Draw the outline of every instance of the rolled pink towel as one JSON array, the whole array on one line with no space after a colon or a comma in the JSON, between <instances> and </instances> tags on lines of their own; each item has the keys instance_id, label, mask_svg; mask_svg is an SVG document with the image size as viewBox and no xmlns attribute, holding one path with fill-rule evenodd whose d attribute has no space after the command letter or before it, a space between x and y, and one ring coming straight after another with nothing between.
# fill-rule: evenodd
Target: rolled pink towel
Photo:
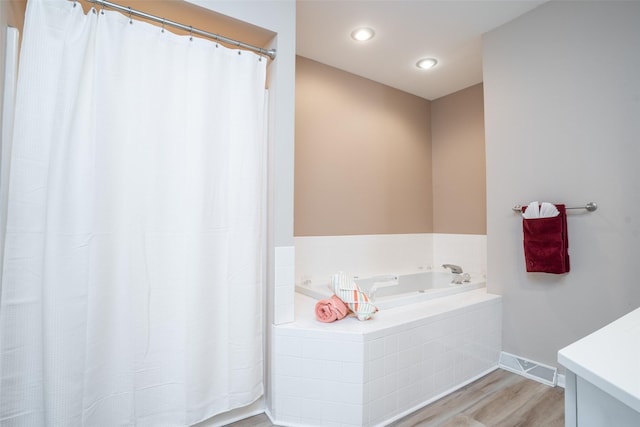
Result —
<instances>
[{"instance_id":1,"label":"rolled pink towel","mask_svg":"<svg viewBox=\"0 0 640 427\"><path fill-rule=\"evenodd\" d=\"M315 309L315 313L317 320L327 323L342 319L348 314L349 310L342 300L341 300L334 294L329 299L319 300L316 304Z\"/></svg>"}]
</instances>

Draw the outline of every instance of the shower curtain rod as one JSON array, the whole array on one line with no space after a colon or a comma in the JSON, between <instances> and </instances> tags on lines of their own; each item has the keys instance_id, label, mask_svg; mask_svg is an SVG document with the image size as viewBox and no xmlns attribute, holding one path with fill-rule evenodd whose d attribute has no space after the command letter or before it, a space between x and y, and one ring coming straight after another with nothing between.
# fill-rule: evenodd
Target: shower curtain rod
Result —
<instances>
[{"instance_id":1,"label":"shower curtain rod","mask_svg":"<svg viewBox=\"0 0 640 427\"><path fill-rule=\"evenodd\" d=\"M268 57L273 60L276 58L276 49L266 49L242 42L220 35L201 30L182 24L168 20L137 10L104 0L86 0L91 3L97 4L124 12L130 16L135 16L151 20L155 22L160 23L164 26L169 26L184 30L190 33L210 38L223 43L249 50Z\"/></svg>"}]
</instances>

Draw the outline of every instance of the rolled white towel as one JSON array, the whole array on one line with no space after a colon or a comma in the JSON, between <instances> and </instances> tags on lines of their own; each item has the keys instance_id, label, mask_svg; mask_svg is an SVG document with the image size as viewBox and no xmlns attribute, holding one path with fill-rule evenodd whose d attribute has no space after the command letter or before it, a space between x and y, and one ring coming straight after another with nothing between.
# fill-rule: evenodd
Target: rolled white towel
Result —
<instances>
[{"instance_id":1,"label":"rolled white towel","mask_svg":"<svg viewBox=\"0 0 640 427\"><path fill-rule=\"evenodd\" d=\"M540 212L540 218L554 217L560 215L559 211L554 204L546 202L541 203Z\"/></svg>"},{"instance_id":2,"label":"rolled white towel","mask_svg":"<svg viewBox=\"0 0 640 427\"><path fill-rule=\"evenodd\" d=\"M522 216L526 219L540 218L540 210L538 201L534 201L529 203L526 209L522 214Z\"/></svg>"}]
</instances>

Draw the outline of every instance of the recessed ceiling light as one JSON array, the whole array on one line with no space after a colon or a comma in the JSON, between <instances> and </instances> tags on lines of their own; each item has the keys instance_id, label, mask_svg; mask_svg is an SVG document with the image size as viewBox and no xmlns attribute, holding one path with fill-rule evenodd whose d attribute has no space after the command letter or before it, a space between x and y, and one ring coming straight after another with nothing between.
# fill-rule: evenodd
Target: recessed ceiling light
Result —
<instances>
[{"instance_id":1,"label":"recessed ceiling light","mask_svg":"<svg viewBox=\"0 0 640 427\"><path fill-rule=\"evenodd\" d=\"M358 28L352 31L351 36L354 40L359 41L366 41L372 39L375 34L374 30L370 28L362 27L363 28Z\"/></svg>"},{"instance_id":2,"label":"recessed ceiling light","mask_svg":"<svg viewBox=\"0 0 640 427\"><path fill-rule=\"evenodd\" d=\"M437 60L433 58L424 58L419 60L416 64L418 68L426 70L435 67L437 64Z\"/></svg>"}]
</instances>

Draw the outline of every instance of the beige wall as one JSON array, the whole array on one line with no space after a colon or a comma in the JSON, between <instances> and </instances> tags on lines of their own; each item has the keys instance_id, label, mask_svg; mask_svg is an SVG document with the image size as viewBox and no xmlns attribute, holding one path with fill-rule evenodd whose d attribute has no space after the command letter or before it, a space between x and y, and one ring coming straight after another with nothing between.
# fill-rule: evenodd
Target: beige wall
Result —
<instances>
[{"instance_id":1,"label":"beige wall","mask_svg":"<svg viewBox=\"0 0 640 427\"><path fill-rule=\"evenodd\" d=\"M296 111L295 150L294 236L346 235L432 232L431 155L430 102L423 99L299 56L296 62Z\"/></svg>"},{"instance_id":2,"label":"beige wall","mask_svg":"<svg viewBox=\"0 0 640 427\"><path fill-rule=\"evenodd\" d=\"M0 21L4 29L7 25L18 29L22 33L26 4L26 0L0 0Z\"/></svg>"},{"instance_id":3,"label":"beige wall","mask_svg":"<svg viewBox=\"0 0 640 427\"><path fill-rule=\"evenodd\" d=\"M17 28L19 32L19 36L22 36L25 11L26 7L26 0L0 0L0 117L2 117L2 111L3 105L2 100L4 96L4 86L6 43L6 31L7 27Z\"/></svg>"},{"instance_id":4,"label":"beige wall","mask_svg":"<svg viewBox=\"0 0 640 427\"><path fill-rule=\"evenodd\" d=\"M294 235L299 236L423 233L486 234L486 225L483 87L479 84L433 101L423 99L299 56L296 63L296 126Z\"/></svg>"},{"instance_id":5,"label":"beige wall","mask_svg":"<svg viewBox=\"0 0 640 427\"><path fill-rule=\"evenodd\" d=\"M435 233L468 234L486 234L486 207L484 119L483 96L483 84L478 84L435 100L431 104L433 195L433 228Z\"/></svg>"}]
</instances>

